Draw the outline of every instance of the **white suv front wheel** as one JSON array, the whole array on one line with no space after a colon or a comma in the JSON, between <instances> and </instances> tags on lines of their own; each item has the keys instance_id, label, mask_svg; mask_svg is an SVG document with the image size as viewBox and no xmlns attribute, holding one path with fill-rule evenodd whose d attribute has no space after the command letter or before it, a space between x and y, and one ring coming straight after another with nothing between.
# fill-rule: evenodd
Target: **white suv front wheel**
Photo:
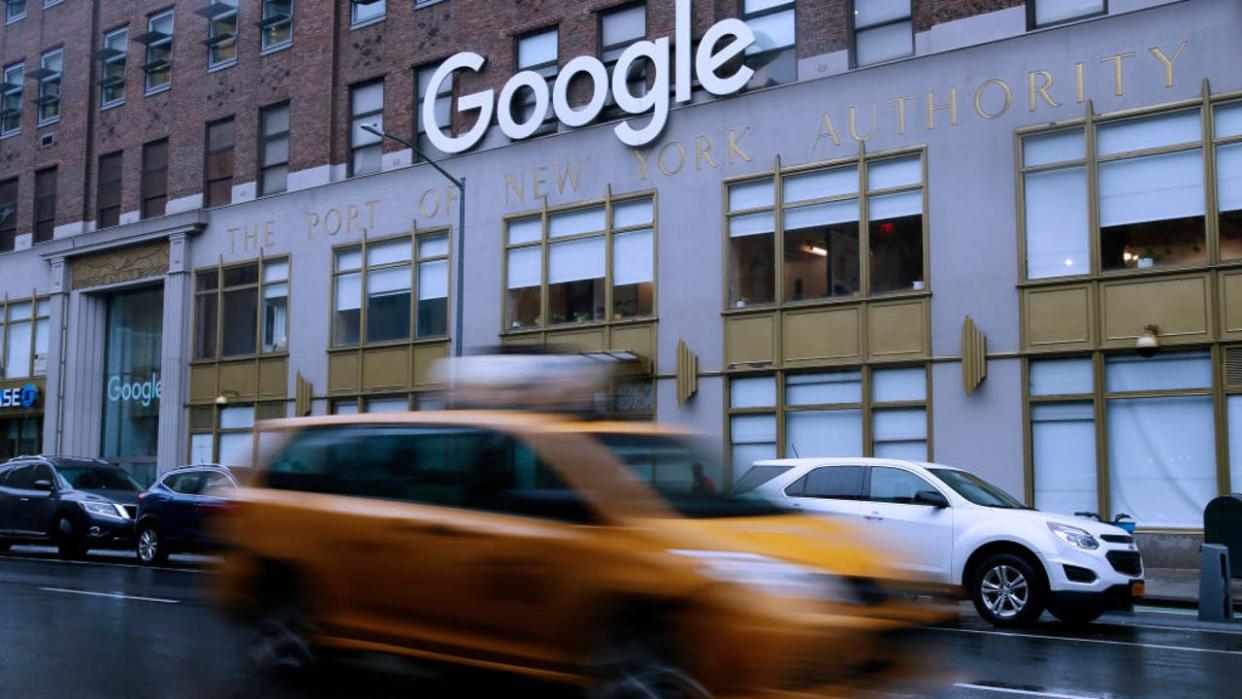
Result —
<instances>
[{"instance_id":1,"label":"white suv front wheel","mask_svg":"<svg viewBox=\"0 0 1242 699\"><path fill-rule=\"evenodd\" d=\"M1043 577L1025 559L1010 553L997 553L986 558L975 570L970 583L970 594L975 607L982 618L995 626L1012 627L1028 625L1036 621L1045 609L1047 592Z\"/></svg>"}]
</instances>

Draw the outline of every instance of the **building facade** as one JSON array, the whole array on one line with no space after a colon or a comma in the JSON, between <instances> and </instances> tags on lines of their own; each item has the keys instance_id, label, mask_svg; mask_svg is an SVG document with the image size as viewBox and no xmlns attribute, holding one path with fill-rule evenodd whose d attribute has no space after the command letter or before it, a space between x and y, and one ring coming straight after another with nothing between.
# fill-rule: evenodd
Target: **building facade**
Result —
<instances>
[{"instance_id":1,"label":"building facade","mask_svg":"<svg viewBox=\"0 0 1242 699\"><path fill-rule=\"evenodd\" d=\"M1242 6L1232 0L692 0L681 23L674 0L567 2L222 0L218 2L8 1L1 49L5 73L0 124L0 272L4 319L0 424L4 455L40 451L104 456L147 478L190 459L244 462L256 421L267 417L426 407L432 363L460 346L555 345L618 361L623 368L612 409L618 416L683 423L720 437L725 483L762 457L822 455L898 456L965 465L1044 509L1132 515L1143 529L1177 542L1199 530L1205 502L1242 484L1242 78L1237 72ZM549 84L579 56L595 56L642 107L604 92L589 124L570 127L535 89L507 89L515 73ZM743 88L717 96L701 78L704 36L729 17L746 23L756 40L716 72L754 71ZM630 45L689 42L700 69L682 81L681 63L627 62ZM466 185L464 248L457 249L459 190L409 148L362 129L367 123L412 141ZM435 69L458 51L475 51L487 62L435 85ZM664 126L637 148L620 139L658 116L662 91L674 93ZM596 95L584 74L564 83L567 104L586 113ZM463 153L442 154L428 129L480 139ZM489 89L507 112L480 125L472 96ZM454 266L464 252L461 298ZM513 139L501 122L529 127Z\"/></svg>"}]
</instances>

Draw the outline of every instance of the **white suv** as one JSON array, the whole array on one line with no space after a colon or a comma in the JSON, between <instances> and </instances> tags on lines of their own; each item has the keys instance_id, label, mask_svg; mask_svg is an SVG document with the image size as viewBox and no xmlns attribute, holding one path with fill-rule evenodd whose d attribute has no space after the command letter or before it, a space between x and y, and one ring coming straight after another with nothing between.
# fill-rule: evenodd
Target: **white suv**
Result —
<instances>
[{"instance_id":1,"label":"white suv","mask_svg":"<svg viewBox=\"0 0 1242 699\"><path fill-rule=\"evenodd\" d=\"M1132 537L1122 529L1091 519L1035 511L972 473L950 466L875 458L800 458L757 462L735 485L735 493L752 491L794 509L843 517L880 536L898 555L897 564L918 575L960 590L970 597L982 618L997 626L1018 626L1036 621L1045 608L1065 623L1088 623L1109 609L1128 609L1144 592L1142 561Z\"/></svg>"}]
</instances>

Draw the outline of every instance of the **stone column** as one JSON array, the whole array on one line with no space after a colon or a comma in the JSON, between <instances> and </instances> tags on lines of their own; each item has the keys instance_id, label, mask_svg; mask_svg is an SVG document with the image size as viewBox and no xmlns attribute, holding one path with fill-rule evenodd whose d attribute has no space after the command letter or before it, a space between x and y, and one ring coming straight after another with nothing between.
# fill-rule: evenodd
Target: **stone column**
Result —
<instances>
[{"instance_id":1,"label":"stone column","mask_svg":"<svg viewBox=\"0 0 1242 699\"><path fill-rule=\"evenodd\" d=\"M61 424L63 406L65 342L65 332L69 307L69 294L68 265L63 257L57 257L50 260L51 270L50 307L48 350L46 360L46 376L45 391L41 399L44 415L42 444L44 453L61 453L63 444L61 440L62 432Z\"/></svg>"},{"instance_id":2,"label":"stone column","mask_svg":"<svg viewBox=\"0 0 1242 699\"><path fill-rule=\"evenodd\" d=\"M161 389L157 451L157 471L161 473L186 462L188 450L189 348L188 341L192 293L189 265L189 240L187 232L179 232L169 236L169 268L164 278L161 365Z\"/></svg>"}]
</instances>

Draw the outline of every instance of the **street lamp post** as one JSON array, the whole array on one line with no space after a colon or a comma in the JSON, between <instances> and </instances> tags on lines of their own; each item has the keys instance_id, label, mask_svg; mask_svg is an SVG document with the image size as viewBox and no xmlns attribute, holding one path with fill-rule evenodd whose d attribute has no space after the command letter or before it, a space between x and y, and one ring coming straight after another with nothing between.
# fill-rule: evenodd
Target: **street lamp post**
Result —
<instances>
[{"instance_id":1,"label":"street lamp post","mask_svg":"<svg viewBox=\"0 0 1242 699\"><path fill-rule=\"evenodd\" d=\"M379 137L391 139L409 148L423 160L448 180L459 190L459 212L456 239L455 289L454 310L454 356L463 356L464 330L464 232L466 199L465 178L455 178L435 161L430 159L412 142L402 137L388 133L378 128L373 124L362 124L361 128Z\"/></svg>"}]
</instances>

